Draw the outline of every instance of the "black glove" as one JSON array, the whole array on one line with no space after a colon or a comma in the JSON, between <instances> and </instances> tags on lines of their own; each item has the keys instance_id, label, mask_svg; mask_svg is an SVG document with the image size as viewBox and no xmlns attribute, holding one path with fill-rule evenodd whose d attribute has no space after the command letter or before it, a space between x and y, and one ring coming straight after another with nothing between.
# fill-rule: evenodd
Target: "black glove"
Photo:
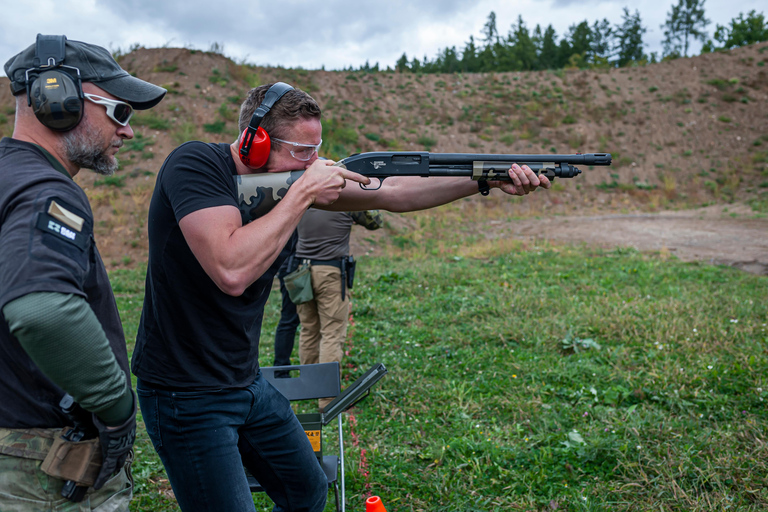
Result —
<instances>
[{"instance_id":1,"label":"black glove","mask_svg":"<svg viewBox=\"0 0 768 512\"><path fill-rule=\"evenodd\" d=\"M97 429L101 445L102 459L101 469L92 487L96 490L100 489L112 475L124 466L126 459L134 444L136 432L136 398L132 390L133 406L132 414L123 425L116 427L108 427L93 413L93 422Z\"/></svg>"}]
</instances>

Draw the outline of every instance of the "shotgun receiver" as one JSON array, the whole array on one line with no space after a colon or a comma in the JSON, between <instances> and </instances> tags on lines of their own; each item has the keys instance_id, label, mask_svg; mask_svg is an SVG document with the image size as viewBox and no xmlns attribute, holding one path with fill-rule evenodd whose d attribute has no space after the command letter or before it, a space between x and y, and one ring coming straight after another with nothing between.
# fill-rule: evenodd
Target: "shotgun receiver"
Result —
<instances>
[{"instance_id":1,"label":"shotgun receiver","mask_svg":"<svg viewBox=\"0 0 768 512\"><path fill-rule=\"evenodd\" d=\"M401 176L440 177L468 177L477 181L511 181L507 172L512 164L527 165L538 175L546 175L551 181L555 178L573 178L582 172L574 165L601 166L611 165L611 153L556 155L440 153L417 152L371 152L356 154L339 161L335 165L379 180L378 186L360 187L366 190L377 190L385 178ZM244 224L269 212L285 195L289 187L304 174L302 170L282 173L266 173L236 176L239 206Z\"/></svg>"}]
</instances>

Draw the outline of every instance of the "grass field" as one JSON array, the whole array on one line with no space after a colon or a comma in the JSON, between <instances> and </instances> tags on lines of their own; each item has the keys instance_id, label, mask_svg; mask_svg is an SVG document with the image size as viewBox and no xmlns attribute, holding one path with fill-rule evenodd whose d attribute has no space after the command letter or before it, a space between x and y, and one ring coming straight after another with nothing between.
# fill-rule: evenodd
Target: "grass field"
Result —
<instances>
[{"instance_id":1,"label":"grass field","mask_svg":"<svg viewBox=\"0 0 768 512\"><path fill-rule=\"evenodd\" d=\"M390 372L345 420L348 511L362 511L367 496L380 495L388 511L605 510L650 511L768 510L768 326L768 279L727 268L680 262L630 250L602 251L587 248L507 243L459 245L426 256L421 249L401 250L379 258L361 258L353 299L353 322L343 373L349 383L374 362L383 362ZM138 487L132 510L176 510L161 466L141 426L134 472ZM111 275L129 341L135 337L143 291L143 272L121 271ZM263 365L271 364L277 300L268 302L260 358ZM270 501L256 495L257 510L271 510Z\"/></svg>"}]
</instances>

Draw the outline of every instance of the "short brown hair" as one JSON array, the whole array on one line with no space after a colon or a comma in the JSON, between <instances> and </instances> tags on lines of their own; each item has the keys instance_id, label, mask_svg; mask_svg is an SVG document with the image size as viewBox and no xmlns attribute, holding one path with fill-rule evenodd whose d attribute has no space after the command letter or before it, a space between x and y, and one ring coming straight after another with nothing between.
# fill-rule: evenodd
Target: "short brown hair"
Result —
<instances>
[{"instance_id":1,"label":"short brown hair","mask_svg":"<svg viewBox=\"0 0 768 512\"><path fill-rule=\"evenodd\" d=\"M284 94L270 110L261 122L260 127L264 128L271 137L285 138L287 129L294 120L320 118L321 110L316 101L309 95L299 89L293 89ZM247 129L254 112L262 102L268 90L274 84L266 84L250 90L246 99L241 106L239 120L239 128L241 133Z\"/></svg>"}]
</instances>

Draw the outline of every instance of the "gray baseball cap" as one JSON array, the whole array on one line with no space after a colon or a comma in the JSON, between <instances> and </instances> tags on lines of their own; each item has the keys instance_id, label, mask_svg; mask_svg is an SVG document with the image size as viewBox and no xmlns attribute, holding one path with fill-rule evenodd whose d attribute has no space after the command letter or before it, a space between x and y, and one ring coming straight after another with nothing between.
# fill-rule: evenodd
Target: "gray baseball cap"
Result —
<instances>
[{"instance_id":1,"label":"gray baseball cap","mask_svg":"<svg viewBox=\"0 0 768 512\"><path fill-rule=\"evenodd\" d=\"M136 110L148 109L159 103L167 91L163 88L134 77L120 67L108 50L99 46L78 41L65 39L65 54L62 64L79 69L81 82L91 82L116 97L128 103ZM12 93L18 95L26 90L26 71L38 67L35 61L37 44L33 44L7 61L4 67L5 72L9 79ZM65 68L61 70L77 75L75 71Z\"/></svg>"}]
</instances>

